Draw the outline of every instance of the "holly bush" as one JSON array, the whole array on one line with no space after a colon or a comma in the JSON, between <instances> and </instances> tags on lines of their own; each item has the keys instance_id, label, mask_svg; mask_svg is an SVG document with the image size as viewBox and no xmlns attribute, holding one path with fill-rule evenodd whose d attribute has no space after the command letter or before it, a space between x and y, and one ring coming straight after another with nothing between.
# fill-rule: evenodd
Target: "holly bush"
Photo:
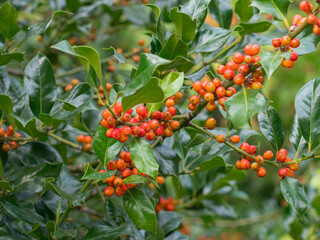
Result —
<instances>
[{"instance_id":1,"label":"holly bush","mask_svg":"<svg viewBox=\"0 0 320 240\"><path fill-rule=\"evenodd\" d=\"M201 239L320 239L320 176L318 159L320 158L320 77L310 77L310 65L302 65L309 60L305 56L313 53L314 69L319 67L319 52L317 48L320 38L319 1L261 0L153 0L70 0L48 1L13 0L2 2L0 8L0 189L0 239L7 239Z\"/></svg>"}]
</instances>

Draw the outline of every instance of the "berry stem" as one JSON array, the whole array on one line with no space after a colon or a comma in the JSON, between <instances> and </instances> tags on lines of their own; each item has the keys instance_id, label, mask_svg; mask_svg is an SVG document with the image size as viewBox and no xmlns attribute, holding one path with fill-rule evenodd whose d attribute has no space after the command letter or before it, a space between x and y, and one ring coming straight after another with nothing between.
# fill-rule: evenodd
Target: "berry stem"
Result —
<instances>
[{"instance_id":1,"label":"berry stem","mask_svg":"<svg viewBox=\"0 0 320 240\"><path fill-rule=\"evenodd\" d=\"M58 136L59 135L53 134L55 133L48 132L48 135L53 138L60 142L61 143L63 143L72 147L78 149L82 150L82 147L81 146L77 144L67 140L63 138Z\"/></svg>"}]
</instances>

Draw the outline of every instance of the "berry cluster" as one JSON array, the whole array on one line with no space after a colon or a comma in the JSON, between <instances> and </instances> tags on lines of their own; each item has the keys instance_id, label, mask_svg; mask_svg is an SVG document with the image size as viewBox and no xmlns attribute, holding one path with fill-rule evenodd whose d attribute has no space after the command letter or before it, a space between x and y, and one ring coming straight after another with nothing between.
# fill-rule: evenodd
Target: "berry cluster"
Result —
<instances>
[{"instance_id":1,"label":"berry cluster","mask_svg":"<svg viewBox=\"0 0 320 240\"><path fill-rule=\"evenodd\" d=\"M92 137L90 136L78 135L77 138L78 143L83 144L84 144L83 146L83 150L86 152L91 152L93 147L91 143L92 143Z\"/></svg>"},{"instance_id":2,"label":"berry cluster","mask_svg":"<svg viewBox=\"0 0 320 240\"><path fill-rule=\"evenodd\" d=\"M122 151L119 155L119 159L116 161L111 160L107 165L107 169L111 171L116 170L118 171L114 175L109 178L105 179L105 181L108 185L109 186L105 188L104 193L106 196L111 197L115 192L117 196L121 196L124 195L127 190L133 188L137 185L135 184L124 184L122 180L132 175L140 175L146 178L146 174L139 172L135 166L134 165L131 158L131 154L130 152ZM157 179L158 184L161 185L164 183L164 179L162 176L158 176ZM98 172L105 172L105 170L101 170Z\"/></svg>"},{"instance_id":3,"label":"berry cluster","mask_svg":"<svg viewBox=\"0 0 320 240\"><path fill-rule=\"evenodd\" d=\"M206 108L208 111L213 111L216 107L215 99L219 101L218 102L222 107L225 111L225 107L223 103L223 102L227 100L227 97L230 97L236 93L236 90L232 87L227 88L229 89L225 89L222 85L222 83L219 78L216 78L211 81L210 78L205 78L204 81L197 81L193 83L193 90L194 90L198 93L198 97L197 95L192 95L189 100L190 100L190 104L188 106L189 110L194 111L197 107L197 106L200 102L200 98L203 98L207 103L208 101Z\"/></svg>"},{"instance_id":4,"label":"berry cluster","mask_svg":"<svg viewBox=\"0 0 320 240\"><path fill-rule=\"evenodd\" d=\"M261 69L257 68L253 71L251 75L247 76L250 72L250 67L254 65L257 66L261 58L260 56L256 56L260 53L260 47L257 43L252 45L248 45L244 47L244 55L238 52L234 54L233 58L228 62L224 65L220 65L217 70L218 74L222 75L227 80L233 80L236 85L241 86L244 84L247 88L252 89L260 89L264 80Z\"/></svg>"},{"instance_id":5,"label":"berry cluster","mask_svg":"<svg viewBox=\"0 0 320 240\"><path fill-rule=\"evenodd\" d=\"M293 26L298 25L297 22L298 20L299 25L306 21L309 25L313 25L313 32L316 36L320 36L320 18L317 18L316 13L317 15L318 11L314 13L314 11L313 13L314 8L313 4L312 4L307 1L302 1L299 5L300 9L308 15L307 17L303 17L300 15L295 15L292 19Z\"/></svg>"},{"instance_id":6,"label":"berry cluster","mask_svg":"<svg viewBox=\"0 0 320 240\"><path fill-rule=\"evenodd\" d=\"M65 92L67 92L71 90L74 86L80 83L81 82L77 79L72 79L71 84L69 84L65 87L64 91L65 89Z\"/></svg>"},{"instance_id":7,"label":"berry cluster","mask_svg":"<svg viewBox=\"0 0 320 240\"><path fill-rule=\"evenodd\" d=\"M17 138L21 138L21 135L19 133L15 132L14 131L12 125L10 125L7 129L7 130L0 126L0 137L6 137L4 138L15 136ZM10 150L10 146L12 150L14 150L18 148L18 142L14 141L10 141L9 139L4 140L6 141L1 141L0 139L0 145L2 142L2 151L7 152Z\"/></svg>"},{"instance_id":8,"label":"berry cluster","mask_svg":"<svg viewBox=\"0 0 320 240\"><path fill-rule=\"evenodd\" d=\"M112 109L115 114L120 118L121 116L121 121L117 121L117 120L106 108L102 113L103 118L100 123L103 127L107 127L106 136L117 140L123 143L127 141L130 135L141 137L145 137L149 141L154 140L156 136L162 136L169 137L173 135L173 131L180 129L180 122L175 120L170 120L175 115L177 111L175 107L175 102L172 98L168 98L165 103L167 108L163 113L156 111L149 115L147 108L143 105L136 106L136 115L132 118L133 108L124 113L123 112L122 104L119 102L116 103Z\"/></svg>"},{"instance_id":9,"label":"berry cluster","mask_svg":"<svg viewBox=\"0 0 320 240\"><path fill-rule=\"evenodd\" d=\"M299 168L299 164L295 163L291 164L289 164L284 166L284 167L280 169L278 173L281 179L287 176L292 177L293 177L295 170L296 172ZM288 151L285 149L280 149L277 154L276 157L277 161L280 163L289 163L293 161L288 157L287 158Z\"/></svg>"},{"instance_id":10,"label":"berry cluster","mask_svg":"<svg viewBox=\"0 0 320 240\"><path fill-rule=\"evenodd\" d=\"M162 197L160 197L160 201L159 202L156 206L156 212L159 212L163 210L170 211L175 211L175 207L178 202L179 204L179 201L174 199L171 197L170 197L166 199Z\"/></svg>"},{"instance_id":11,"label":"berry cluster","mask_svg":"<svg viewBox=\"0 0 320 240\"><path fill-rule=\"evenodd\" d=\"M285 67L286 68L291 68L293 67L295 62L298 58L298 54L294 52L293 53L293 48L296 48L300 46L300 40L298 39L291 39L287 34L280 39L281 38L275 38L272 40L272 44L274 47L275 48L279 48L281 51L286 52L290 50L291 52L290 59L283 59L282 63L281 61L281 66Z\"/></svg>"}]
</instances>

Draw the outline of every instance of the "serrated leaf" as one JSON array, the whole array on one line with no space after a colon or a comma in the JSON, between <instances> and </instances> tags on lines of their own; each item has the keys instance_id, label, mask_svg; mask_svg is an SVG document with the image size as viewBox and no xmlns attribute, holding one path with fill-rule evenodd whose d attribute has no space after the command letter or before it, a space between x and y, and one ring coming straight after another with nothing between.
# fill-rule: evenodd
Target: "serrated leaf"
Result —
<instances>
[{"instance_id":1,"label":"serrated leaf","mask_svg":"<svg viewBox=\"0 0 320 240\"><path fill-rule=\"evenodd\" d=\"M93 179L94 180L103 180L111 177L117 172L115 171L109 171L101 173L94 170L89 163L87 163L84 168L85 171L83 176L82 176L81 180Z\"/></svg>"},{"instance_id":2,"label":"serrated leaf","mask_svg":"<svg viewBox=\"0 0 320 240\"><path fill-rule=\"evenodd\" d=\"M256 90L243 88L241 91L231 97L226 101L224 103L226 110L228 118L232 123L235 128L250 128L250 120L253 114L266 111L268 104L271 101L265 97L261 90Z\"/></svg>"},{"instance_id":3,"label":"serrated leaf","mask_svg":"<svg viewBox=\"0 0 320 240\"><path fill-rule=\"evenodd\" d=\"M264 51L261 56L261 60L260 61L263 67L264 68L268 78L271 78L272 75L275 71L280 65L283 59L290 59L290 51L286 52L276 51L277 52L272 52Z\"/></svg>"},{"instance_id":4,"label":"serrated leaf","mask_svg":"<svg viewBox=\"0 0 320 240\"><path fill-rule=\"evenodd\" d=\"M18 13L14 7L10 4L10 1L8 1L1 5L0 10L0 31L5 38L9 39L16 35L20 30L19 26L18 25Z\"/></svg>"},{"instance_id":5,"label":"serrated leaf","mask_svg":"<svg viewBox=\"0 0 320 240\"><path fill-rule=\"evenodd\" d=\"M163 90L159 86L159 80L156 78L152 77L142 88L132 95L123 97L122 100L123 112L125 112L131 108L141 103L155 103L160 102L164 100L164 94Z\"/></svg>"},{"instance_id":6,"label":"serrated leaf","mask_svg":"<svg viewBox=\"0 0 320 240\"><path fill-rule=\"evenodd\" d=\"M56 84L52 67L50 61L41 53L39 53L30 61L26 67L25 71L24 80L24 86L27 93L29 97L29 102L31 110L36 117L43 113L49 113L56 99L57 95L57 91Z\"/></svg>"},{"instance_id":7,"label":"serrated leaf","mask_svg":"<svg viewBox=\"0 0 320 240\"><path fill-rule=\"evenodd\" d=\"M209 5L210 0L189 0L183 5L181 7L180 11L187 14L188 15L194 20L195 18L197 21L197 28L200 28L203 24L205 20L207 13L208 3Z\"/></svg>"},{"instance_id":8,"label":"serrated leaf","mask_svg":"<svg viewBox=\"0 0 320 240\"><path fill-rule=\"evenodd\" d=\"M137 188L133 188L135 189L128 190L125 194L123 198L124 209L132 221L133 221L136 226L144 230L154 232L156 231L156 223L157 223L154 206L148 197L144 192Z\"/></svg>"},{"instance_id":9,"label":"serrated leaf","mask_svg":"<svg viewBox=\"0 0 320 240\"><path fill-rule=\"evenodd\" d=\"M258 116L258 120L260 128L260 129L263 134L268 140L276 151L277 152L281 147L284 141L284 130L282 124L281 119L277 111L271 106L269 106L266 111L266 113L259 113Z\"/></svg>"},{"instance_id":10,"label":"serrated leaf","mask_svg":"<svg viewBox=\"0 0 320 240\"><path fill-rule=\"evenodd\" d=\"M209 5L209 12L212 17L218 22L220 27L222 28L229 29L232 20L233 10L231 6L230 5L230 0L212 0Z\"/></svg>"},{"instance_id":11,"label":"serrated leaf","mask_svg":"<svg viewBox=\"0 0 320 240\"><path fill-rule=\"evenodd\" d=\"M157 215L157 218L160 225L163 230L165 235L173 231L179 227L183 219L183 217L179 215L175 212L164 211L160 211Z\"/></svg>"},{"instance_id":12,"label":"serrated leaf","mask_svg":"<svg viewBox=\"0 0 320 240\"><path fill-rule=\"evenodd\" d=\"M196 18L193 20L190 16L182 12L178 12L178 8L176 7L170 10L170 17L173 22L175 25L175 31L178 37L186 43L187 43L193 40L195 33L197 22Z\"/></svg>"},{"instance_id":13,"label":"serrated leaf","mask_svg":"<svg viewBox=\"0 0 320 240\"><path fill-rule=\"evenodd\" d=\"M204 27L198 32L190 49L190 53L207 52L212 52L222 48L226 43L230 37L232 32L232 30L226 30L221 28L209 27Z\"/></svg>"},{"instance_id":14,"label":"serrated leaf","mask_svg":"<svg viewBox=\"0 0 320 240\"><path fill-rule=\"evenodd\" d=\"M75 238L77 234L77 230L75 229L63 229L58 226L57 225L54 221L52 221L52 220L48 222L46 226L47 229L53 238L70 237Z\"/></svg>"},{"instance_id":15,"label":"serrated leaf","mask_svg":"<svg viewBox=\"0 0 320 240\"><path fill-rule=\"evenodd\" d=\"M304 215L308 208L309 204L309 202L303 187L302 183L298 180L294 178L286 177L281 180L280 185L281 187L281 191L284 197L288 204L289 204L297 211L301 218Z\"/></svg>"},{"instance_id":16,"label":"serrated leaf","mask_svg":"<svg viewBox=\"0 0 320 240\"><path fill-rule=\"evenodd\" d=\"M106 166L110 160L112 160L121 150L123 148L124 144L114 139L106 137L106 132L108 128L103 127L99 124L96 131L95 136L93 140L93 147L98 158L104 163L104 167L106 168Z\"/></svg>"},{"instance_id":17,"label":"serrated leaf","mask_svg":"<svg viewBox=\"0 0 320 240\"><path fill-rule=\"evenodd\" d=\"M136 235L134 231L131 226L127 223L124 223L124 224L117 226L96 225L89 230L89 232L80 240L112 240L118 237L122 237L124 235L128 235L132 236Z\"/></svg>"},{"instance_id":18,"label":"serrated leaf","mask_svg":"<svg viewBox=\"0 0 320 240\"><path fill-rule=\"evenodd\" d=\"M178 38L176 34L172 34L168 39L165 44L161 50L159 54L159 58L160 57L171 60L178 56L182 56L186 57L188 54L188 48L187 44Z\"/></svg>"},{"instance_id":19,"label":"serrated leaf","mask_svg":"<svg viewBox=\"0 0 320 240\"><path fill-rule=\"evenodd\" d=\"M302 135L307 142L310 147L314 141L320 136L320 78L316 78L306 84L300 89L295 98L295 106L299 121Z\"/></svg>"},{"instance_id":20,"label":"serrated leaf","mask_svg":"<svg viewBox=\"0 0 320 240\"><path fill-rule=\"evenodd\" d=\"M271 27L272 23L268 21L258 21L260 22L248 23L240 23L235 29L235 31L239 31L240 35L243 36L252 33L259 33L267 31L270 27Z\"/></svg>"},{"instance_id":21,"label":"serrated leaf","mask_svg":"<svg viewBox=\"0 0 320 240\"><path fill-rule=\"evenodd\" d=\"M124 58L115 48L111 47L109 48L107 48L103 50L111 51L113 55L119 63L124 63L128 62L127 59Z\"/></svg>"},{"instance_id":22,"label":"serrated leaf","mask_svg":"<svg viewBox=\"0 0 320 240\"><path fill-rule=\"evenodd\" d=\"M238 0L235 5L235 10L236 14L240 17L242 23L243 22L248 22L251 18L253 15L253 7L251 5L251 0Z\"/></svg>"},{"instance_id":23,"label":"serrated leaf","mask_svg":"<svg viewBox=\"0 0 320 240\"><path fill-rule=\"evenodd\" d=\"M270 14L275 18L273 19L284 21L286 26L289 27L289 25L287 21L287 14L288 8L291 2L290 0L252 0L252 6L257 8L261 11L259 12L262 13Z\"/></svg>"},{"instance_id":24,"label":"serrated leaf","mask_svg":"<svg viewBox=\"0 0 320 240\"><path fill-rule=\"evenodd\" d=\"M156 179L159 167L159 166L153 154L153 152L149 143L143 139L142 138L134 137L130 145L130 150L132 161L138 170Z\"/></svg>"},{"instance_id":25,"label":"serrated leaf","mask_svg":"<svg viewBox=\"0 0 320 240\"><path fill-rule=\"evenodd\" d=\"M125 93L129 95L143 87L149 80L153 73L155 69L159 66L164 64L169 63L169 61L152 54L141 54L140 56L140 60L138 68L134 75L132 79L125 87L120 93Z\"/></svg>"},{"instance_id":26,"label":"serrated leaf","mask_svg":"<svg viewBox=\"0 0 320 240\"><path fill-rule=\"evenodd\" d=\"M169 97L173 95L179 91L183 85L184 77L183 73L171 72L165 77L165 78L160 81L160 86L163 91L164 95L163 100L159 102L152 104L147 104L147 107L150 113L160 109L164 101Z\"/></svg>"}]
</instances>

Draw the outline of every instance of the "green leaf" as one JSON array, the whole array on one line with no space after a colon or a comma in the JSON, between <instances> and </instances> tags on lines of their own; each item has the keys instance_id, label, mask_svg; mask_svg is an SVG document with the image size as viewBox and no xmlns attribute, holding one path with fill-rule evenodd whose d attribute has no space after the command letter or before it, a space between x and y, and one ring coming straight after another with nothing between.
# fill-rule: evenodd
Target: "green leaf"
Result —
<instances>
[{"instance_id":1,"label":"green leaf","mask_svg":"<svg viewBox=\"0 0 320 240\"><path fill-rule=\"evenodd\" d=\"M149 180L149 179L139 175L132 175L128 177L123 180L123 183L126 184L134 184L132 183L137 184L144 183Z\"/></svg>"},{"instance_id":2,"label":"green leaf","mask_svg":"<svg viewBox=\"0 0 320 240\"><path fill-rule=\"evenodd\" d=\"M195 33L197 23L197 19L192 20L190 16L182 12L178 12L178 8L176 7L170 10L170 17L173 22L175 25L175 31L178 37L186 43L187 43L193 40Z\"/></svg>"},{"instance_id":3,"label":"green leaf","mask_svg":"<svg viewBox=\"0 0 320 240\"><path fill-rule=\"evenodd\" d=\"M32 227L31 232L30 230L30 234L37 239L42 240L44 240L48 238L44 232L40 224L41 223L35 223Z\"/></svg>"},{"instance_id":4,"label":"green leaf","mask_svg":"<svg viewBox=\"0 0 320 240\"><path fill-rule=\"evenodd\" d=\"M0 180L0 188L3 190L8 190L12 191L12 188L9 182L4 180Z\"/></svg>"},{"instance_id":5,"label":"green leaf","mask_svg":"<svg viewBox=\"0 0 320 240\"><path fill-rule=\"evenodd\" d=\"M183 72L185 72L191 69L195 64L190 60L186 58L179 56L170 62L170 63L159 66L157 69L160 72L168 70L175 69L178 71Z\"/></svg>"},{"instance_id":6,"label":"green leaf","mask_svg":"<svg viewBox=\"0 0 320 240\"><path fill-rule=\"evenodd\" d=\"M207 52L212 52L221 49L226 43L230 37L233 30L227 30L220 28L208 27L204 27L198 32L192 45L190 49L190 53Z\"/></svg>"},{"instance_id":7,"label":"green leaf","mask_svg":"<svg viewBox=\"0 0 320 240\"><path fill-rule=\"evenodd\" d=\"M259 113L258 116L258 120L260 128L260 129L263 134L268 140L276 151L277 152L281 147L284 141L284 130L282 124L281 119L276 109L271 106L269 106L266 111L266 113Z\"/></svg>"},{"instance_id":8,"label":"green leaf","mask_svg":"<svg viewBox=\"0 0 320 240\"><path fill-rule=\"evenodd\" d=\"M153 152L149 143L143 139L142 138L134 137L130 145L130 149L132 161L139 171L140 171L156 179L157 177L158 170L159 166L153 154Z\"/></svg>"},{"instance_id":9,"label":"green leaf","mask_svg":"<svg viewBox=\"0 0 320 240\"><path fill-rule=\"evenodd\" d=\"M195 174L206 171L208 171L214 168L219 167L226 167L226 163L224 159L220 156L217 156L213 158L212 159L201 162L199 168L196 168L194 172L195 172Z\"/></svg>"},{"instance_id":10,"label":"green leaf","mask_svg":"<svg viewBox=\"0 0 320 240\"><path fill-rule=\"evenodd\" d=\"M280 183L281 187L281 191L284 197L288 204L289 204L297 211L301 218L304 215L308 208L309 202L303 187L302 183L298 180L294 178L286 177L282 179Z\"/></svg>"},{"instance_id":11,"label":"green leaf","mask_svg":"<svg viewBox=\"0 0 320 240\"><path fill-rule=\"evenodd\" d=\"M152 203L148 197L144 192L137 188L133 188L135 189L128 190L124 196L123 199L124 208L126 212L135 225L140 228L147 231L155 232L156 230L156 223L157 223L155 211L154 207Z\"/></svg>"},{"instance_id":12,"label":"green leaf","mask_svg":"<svg viewBox=\"0 0 320 240\"><path fill-rule=\"evenodd\" d=\"M193 147L198 145L207 141L209 141L209 139L205 136L203 134L197 133L195 137L184 147L188 149L189 149Z\"/></svg>"},{"instance_id":13,"label":"green leaf","mask_svg":"<svg viewBox=\"0 0 320 240\"><path fill-rule=\"evenodd\" d=\"M157 37L160 44L161 45L163 46L165 44L165 40L167 31L164 25L161 21L160 17L161 15L161 11L159 7L155 5L151 4L147 4L146 6L150 7L153 11L156 16L157 20L157 24L156 31ZM162 46L159 46L159 50L161 47ZM154 36L153 37L154 39ZM152 49L152 46L151 47Z\"/></svg>"},{"instance_id":14,"label":"green leaf","mask_svg":"<svg viewBox=\"0 0 320 240\"><path fill-rule=\"evenodd\" d=\"M57 92L55 80L53 70L51 64L47 58L41 53L39 53L30 61L26 67L25 71L24 80L24 86L27 93L29 97L29 102L31 110L37 118L41 113L49 113L55 101L57 96Z\"/></svg>"},{"instance_id":15,"label":"green leaf","mask_svg":"<svg viewBox=\"0 0 320 240\"><path fill-rule=\"evenodd\" d=\"M28 28L28 31L26 35L24 40L25 40L33 36L35 36L41 34L47 30L52 22L55 16L66 14L71 14L71 13L64 11L55 11L50 19L47 19L46 21L36 24L33 25Z\"/></svg>"},{"instance_id":16,"label":"green leaf","mask_svg":"<svg viewBox=\"0 0 320 240\"><path fill-rule=\"evenodd\" d=\"M53 178L47 178L45 181L45 191L51 190L52 192L66 200L70 202L74 206L80 206L85 204L85 197L86 193L80 194L72 193L68 193L64 191L54 182L56 180Z\"/></svg>"},{"instance_id":17,"label":"green leaf","mask_svg":"<svg viewBox=\"0 0 320 240\"><path fill-rule=\"evenodd\" d=\"M264 51L261 56L261 60L260 61L263 67L264 68L268 78L271 78L272 75L275 71L280 65L283 59L290 59L290 51L286 52L276 51L277 52L272 52Z\"/></svg>"},{"instance_id":18,"label":"green leaf","mask_svg":"<svg viewBox=\"0 0 320 240\"><path fill-rule=\"evenodd\" d=\"M314 141L320 136L320 78L316 78L306 84L300 89L295 98L295 106L299 121L302 135L307 142L310 147Z\"/></svg>"},{"instance_id":19,"label":"green leaf","mask_svg":"<svg viewBox=\"0 0 320 240\"><path fill-rule=\"evenodd\" d=\"M0 55L0 66L5 65L14 60L19 62L19 63L23 61L24 59L24 54L22 53L6 53L1 55L1 52Z\"/></svg>"},{"instance_id":20,"label":"green leaf","mask_svg":"<svg viewBox=\"0 0 320 240\"><path fill-rule=\"evenodd\" d=\"M301 129L299 122L298 116L299 115L295 114L291 125L290 130L289 139L295 150L298 151L302 140L303 140L302 136Z\"/></svg>"},{"instance_id":21,"label":"green leaf","mask_svg":"<svg viewBox=\"0 0 320 240\"><path fill-rule=\"evenodd\" d=\"M233 10L231 6L230 5L230 0L212 0L209 5L209 12L212 17L218 22L220 27L222 28L229 29L232 20Z\"/></svg>"},{"instance_id":22,"label":"green leaf","mask_svg":"<svg viewBox=\"0 0 320 240\"><path fill-rule=\"evenodd\" d=\"M121 150L123 148L124 144L114 139L106 137L106 132L108 128L103 127L99 124L96 131L95 136L93 140L93 147L98 158L104 163L104 167L106 168L106 166L110 160L112 160Z\"/></svg>"},{"instance_id":23,"label":"green leaf","mask_svg":"<svg viewBox=\"0 0 320 240\"><path fill-rule=\"evenodd\" d=\"M178 176L179 168L179 163L181 159L177 153L170 148L165 145L161 144L159 144L152 150L154 151L154 155L159 165L159 171L164 175L171 175Z\"/></svg>"},{"instance_id":24,"label":"green leaf","mask_svg":"<svg viewBox=\"0 0 320 240\"><path fill-rule=\"evenodd\" d=\"M125 112L131 108L141 103L156 103L164 100L164 94L162 88L159 87L159 80L156 78L152 77L147 83L146 85L139 90L134 94L129 96L123 97L122 100L123 112Z\"/></svg>"},{"instance_id":25,"label":"green leaf","mask_svg":"<svg viewBox=\"0 0 320 240\"><path fill-rule=\"evenodd\" d=\"M147 104L147 107L150 113L160 109L164 101L169 97L173 95L178 92L181 88L183 84L184 78L184 73L170 72L165 78L160 81L160 86L163 91L164 95L163 100L160 102L159 102L152 104Z\"/></svg>"},{"instance_id":26,"label":"green leaf","mask_svg":"<svg viewBox=\"0 0 320 240\"><path fill-rule=\"evenodd\" d=\"M192 20L196 19L197 21L197 28L200 28L203 24L207 15L207 10L210 0L190 0L185 3L185 4L181 6L180 12L186 13L188 15L192 18Z\"/></svg>"},{"instance_id":27,"label":"green leaf","mask_svg":"<svg viewBox=\"0 0 320 240\"><path fill-rule=\"evenodd\" d=\"M237 168L232 168L229 170L227 170L227 175L219 179L216 184L214 190L215 191L223 187L227 184L229 184L230 181L235 180L241 180L245 178L246 178L246 171L235 169Z\"/></svg>"},{"instance_id":28,"label":"green leaf","mask_svg":"<svg viewBox=\"0 0 320 240\"><path fill-rule=\"evenodd\" d=\"M160 225L163 230L165 235L177 229L180 225L183 219L183 217L179 215L175 212L163 211L161 211L157 214L157 218Z\"/></svg>"},{"instance_id":29,"label":"green leaf","mask_svg":"<svg viewBox=\"0 0 320 240\"><path fill-rule=\"evenodd\" d=\"M160 57L171 60L178 56L182 56L186 57L188 54L188 48L187 44L178 38L176 34L172 34L166 42L164 46L161 51L160 50L159 57Z\"/></svg>"},{"instance_id":30,"label":"green leaf","mask_svg":"<svg viewBox=\"0 0 320 240\"><path fill-rule=\"evenodd\" d=\"M132 236L136 235L136 234L132 228L128 223L124 223L124 224L117 226L96 225L94 225L89 231L86 236L80 239L83 240L112 240L118 238L116 237L121 237L124 235L128 235Z\"/></svg>"},{"instance_id":31,"label":"green leaf","mask_svg":"<svg viewBox=\"0 0 320 240\"><path fill-rule=\"evenodd\" d=\"M159 66L164 64L169 63L169 61L152 54L141 54L138 68L133 77L133 78L125 87L120 93L125 93L129 95L143 87L149 80L153 73L155 69Z\"/></svg>"},{"instance_id":32,"label":"green leaf","mask_svg":"<svg viewBox=\"0 0 320 240\"><path fill-rule=\"evenodd\" d=\"M260 22L248 23L240 23L235 29L235 31L239 31L240 35L243 36L244 36L251 33L259 33L267 31L270 27L271 27L272 23L268 21L258 21Z\"/></svg>"},{"instance_id":33,"label":"green leaf","mask_svg":"<svg viewBox=\"0 0 320 240\"><path fill-rule=\"evenodd\" d=\"M127 59L124 58L121 54L117 52L117 50L112 47L108 48L106 48L103 50L111 51L113 55L119 63L126 63L128 62Z\"/></svg>"},{"instance_id":34,"label":"green leaf","mask_svg":"<svg viewBox=\"0 0 320 240\"><path fill-rule=\"evenodd\" d=\"M240 17L242 23L243 22L248 22L251 18L253 15L253 7L251 5L251 0L238 0L235 5L235 10L236 14Z\"/></svg>"},{"instance_id":35,"label":"green leaf","mask_svg":"<svg viewBox=\"0 0 320 240\"><path fill-rule=\"evenodd\" d=\"M253 114L266 111L268 104L270 100L264 96L261 90L256 90L243 88L243 90L234 95L224 102L228 118L232 123L235 128L250 128L250 120Z\"/></svg>"},{"instance_id":36,"label":"green leaf","mask_svg":"<svg viewBox=\"0 0 320 240\"><path fill-rule=\"evenodd\" d=\"M285 22L286 26L290 26L289 25L287 21L287 11L289 6L291 2L290 0L252 0L252 6L258 8L260 11L260 13L265 13L270 14L277 20L281 20Z\"/></svg>"},{"instance_id":37,"label":"green leaf","mask_svg":"<svg viewBox=\"0 0 320 240\"><path fill-rule=\"evenodd\" d=\"M20 29L18 25L18 13L14 7L10 4L10 1L8 1L0 6L0 31L5 38L9 39L16 35L19 31Z\"/></svg>"},{"instance_id":38,"label":"green leaf","mask_svg":"<svg viewBox=\"0 0 320 240\"><path fill-rule=\"evenodd\" d=\"M43 132L39 131L39 130L36 125L36 119L34 118L26 122L21 118L15 115L12 115L14 118L16 125L18 128L19 129L26 133L33 138L33 139L38 138L41 140L46 140L47 138L47 134Z\"/></svg>"},{"instance_id":39,"label":"green leaf","mask_svg":"<svg viewBox=\"0 0 320 240\"><path fill-rule=\"evenodd\" d=\"M87 163L84 168L85 170L85 172L81 179L82 180L90 179L97 180L103 180L111 177L117 172L115 171L111 171L100 173L94 170L89 163Z\"/></svg>"},{"instance_id":40,"label":"green leaf","mask_svg":"<svg viewBox=\"0 0 320 240\"><path fill-rule=\"evenodd\" d=\"M58 112L53 114L52 117L54 117L54 119L61 120L66 120L75 118L78 114L82 113L85 111L91 110L98 111L96 107L89 98L87 101L86 101L81 105L73 111L66 111L62 110ZM71 110L73 109L68 109ZM70 105L69 106L70 108Z\"/></svg>"},{"instance_id":41,"label":"green leaf","mask_svg":"<svg viewBox=\"0 0 320 240\"><path fill-rule=\"evenodd\" d=\"M0 94L0 109L4 112L8 119L11 125L14 127L16 126L15 123L14 119L11 114L13 113L13 106L11 98L9 96Z\"/></svg>"},{"instance_id":42,"label":"green leaf","mask_svg":"<svg viewBox=\"0 0 320 240\"><path fill-rule=\"evenodd\" d=\"M65 229L67 230L62 229L58 226L57 226L55 222L51 220L51 221L48 222L46 227L49 232L53 238L70 237L75 238L77 234L77 230L75 229Z\"/></svg>"}]
</instances>

